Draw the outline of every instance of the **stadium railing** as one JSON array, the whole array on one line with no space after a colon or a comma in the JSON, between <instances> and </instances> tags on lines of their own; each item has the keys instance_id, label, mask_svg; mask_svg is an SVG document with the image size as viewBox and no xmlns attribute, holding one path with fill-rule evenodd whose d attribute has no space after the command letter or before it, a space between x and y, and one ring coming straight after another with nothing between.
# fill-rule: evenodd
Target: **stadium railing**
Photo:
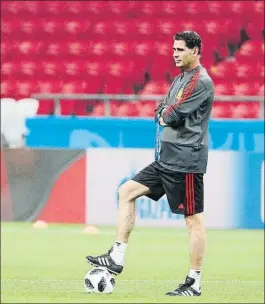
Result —
<instances>
[{"instance_id":1,"label":"stadium railing","mask_svg":"<svg viewBox=\"0 0 265 304\"><path fill-rule=\"evenodd\" d=\"M85 101L90 100L95 100L104 102L105 106L105 116L111 116L110 105L110 101L116 100L120 101L129 102L140 100L152 101L157 102L161 102L165 97L165 95L137 95L115 94L79 94L75 93L71 94L66 94L44 93L37 93L39 94L34 94L30 97L40 100L45 100L50 99L48 100L53 100L55 104L55 108L54 115L60 115L61 113L60 100L81 100ZM246 102L260 102L260 109L259 118L264 119L264 96L246 96L224 95L215 96L215 101L232 102L239 102L237 101Z\"/></svg>"}]
</instances>

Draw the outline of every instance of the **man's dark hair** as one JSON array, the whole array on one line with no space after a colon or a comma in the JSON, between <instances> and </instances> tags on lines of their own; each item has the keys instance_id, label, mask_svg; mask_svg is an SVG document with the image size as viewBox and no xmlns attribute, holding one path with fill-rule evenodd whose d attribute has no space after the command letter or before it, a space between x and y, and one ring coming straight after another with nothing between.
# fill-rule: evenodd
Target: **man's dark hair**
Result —
<instances>
[{"instance_id":1,"label":"man's dark hair","mask_svg":"<svg viewBox=\"0 0 265 304\"><path fill-rule=\"evenodd\" d=\"M202 45L201 39L199 35L194 31L181 31L183 32L179 32L174 35L174 40L182 40L186 42L186 46L190 49L193 49L194 47L198 47L198 54L200 54L201 53Z\"/></svg>"}]
</instances>

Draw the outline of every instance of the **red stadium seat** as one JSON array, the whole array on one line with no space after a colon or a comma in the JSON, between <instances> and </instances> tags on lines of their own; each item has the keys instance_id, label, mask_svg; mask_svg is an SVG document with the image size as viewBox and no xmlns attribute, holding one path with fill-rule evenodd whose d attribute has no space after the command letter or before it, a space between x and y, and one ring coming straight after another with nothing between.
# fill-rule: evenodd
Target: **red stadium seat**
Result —
<instances>
[{"instance_id":1,"label":"red stadium seat","mask_svg":"<svg viewBox=\"0 0 265 304\"><path fill-rule=\"evenodd\" d=\"M134 31L135 26L134 23L127 19L118 19L112 21L110 26L108 29L108 34L106 38L110 37L110 38L120 42L126 39L133 39L135 35L135 29ZM129 36L128 33L131 33Z\"/></svg>"},{"instance_id":2,"label":"red stadium seat","mask_svg":"<svg viewBox=\"0 0 265 304\"><path fill-rule=\"evenodd\" d=\"M128 59L123 61L124 74L126 78L125 81L127 83L127 87L129 82L132 86L133 85L137 83L139 84L144 82L144 77L145 73L147 70L147 62L145 57L143 56L133 56Z\"/></svg>"},{"instance_id":3,"label":"red stadium seat","mask_svg":"<svg viewBox=\"0 0 265 304\"><path fill-rule=\"evenodd\" d=\"M66 1L54 1L50 2L48 1L44 1L43 4L42 10L43 15L50 16L58 16L62 14L60 13L67 11Z\"/></svg>"},{"instance_id":4,"label":"red stadium seat","mask_svg":"<svg viewBox=\"0 0 265 304\"><path fill-rule=\"evenodd\" d=\"M259 96L264 96L264 84L261 84L257 94Z\"/></svg>"},{"instance_id":5,"label":"red stadium seat","mask_svg":"<svg viewBox=\"0 0 265 304\"><path fill-rule=\"evenodd\" d=\"M258 82L246 82L248 81L242 82L237 81L233 83L233 95L244 96L249 96L253 95L257 96L260 88L260 83Z\"/></svg>"},{"instance_id":6,"label":"red stadium seat","mask_svg":"<svg viewBox=\"0 0 265 304\"><path fill-rule=\"evenodd\" d=\"M23 1L23 4L20 10L19 11L19 15L23 16L24 18L30 16L28 17L33 17L39 15L42 11L42 7L43 7L40 2L41 1Z\"/></svg>"},{"instance_id":7,"label":"red stadium seat","mask_svg":"<svg viewBox=\"0 0 265 304\"><path fill-rule=\"evenodd\" d=\"M65 47L64 49L61 44L62 43L56 42L53 42L45 44L45 47L43 47L43 51L45 58L49 59L58 57L58 56L63 54L62 49L66 53Z\"/></svg>"},{"instance_id":8,"label":"red stadium seat","mask_svg":"<svg viewBox=\"0 0 265 304\"><path fill-rule=\"evenodd\" d=\"M61 19L57 17L58 18L54 17L48 16L46 17L41 18L37 21L39 22L40 30L42 33L42 37L45 39L49 39L50 41L51 35L55 38L61 38L59 37L63 34L64 26L64 22L65 20L63 18Z\"/></svg>"},{"instance_id":9,"label":"red stadium seat","mask_svg":"<svg viewBox=\"0 0 265 304\"><path fill-rule=\"evenodd\" d=\"M220 16L224 16L227 11L226 1L204 1L200 3L202 7L203 5L204 7L204 13L207 15L209 15L216 19L220 17Z\"/></svg>"},{"instance_id":10,"label":"red stadium seat","mask_svg":"<svg viewBox=\"0 0 265 304\"><path fill-rule=\"evenodd\" d=\"M235 57L236 57L238 61L243 62L256 62L258 57L261 61L263 59L264 55L264 42L262 41L253 41L249 40L249 41L244 42L240 49L235 53ZM252 55L255 54L255 56Z\"/></svg>"},{"instance_id":11,"label":"red stadium seat","mask_svg":"<svg viewBox=\"0 0 265 304\"><path fill-rule=\"evenodd\" d=\"M154 113L156 105L156 102L152 101L141 101L139 102L138 103L136 109L140 117L154 117Z\"/></svg>"},{"instance_id":12,"label":"red stadium seat","mask_svg":"<svg viewBox=\"0 0 265 304\"><path fill-rule=\"evenodd\" d=\"M214 102L211 114L212 119L213 118L231 118L231 113L230 108L228 102Z\"/></svg>"},{"instance_id":13,"label":"red stadium seat","mask_svg":"<svg viewBox=\"0 0 265 304\"><path fill-rule=\"evenodd\" d=\"M231 118L241 118L247 119L252 118L259 118L259 103L257 102L234 102L229 105L230 108Z\"/></svg>"},{"instance_id":14,"label":"red stadium seat","mask_svg":"<svg viewBox=\"0 0 265 304\"><path fill-rule=\"evenodd\" d=\"M102 76L103 73L105 68L105 64L98 60L92 57L89 59L84 61L85 77L94 76Z\"/></svg>"},{"instance_id":15,"label":"red stadium seat","mask_svg":"<svg viewBox=\"0 0 265 304\"><path fill-rule=\"evenodd\" d=\"M172 44L167 41L155 41L154 46L153 54L154 58L158 56L158 57L162 56L163 57L167 60L167 59L171 60L173 56L173 48L172 50L173 45L173 41L172 40Z\"/></svg>"},{"instance_id":16,"label":"red stadium seat","mask_svg":"<svg viewBox=\"0 0 265 304\"><path fill-rule=\"evenodd\" d=\"M245 11L246 4L244 2L240 1L230 1L226 3L227 7L227 15L229 16L234 15L232 16L240 15L240 16L244 15ZM247 0L246 3L248 2Z\"/></svg>"},{"instance_id":17,"label":"red stadium seat","mask_svg":"<svg viewBox=\"0 0 265 304\"><path fill-rule=\"evenodd\" d=\"M138 1L134 7L134 9L135 15L143 17L147 19L159 16L160 15L161 7L161 2L159 1Z\"/></svg>"},{"instance_id":18,"label":"red stadium seat","mask_svg":"<svg viewBox=\"0 0 265 304\"><path fill-rule=\"evenodd\" d=\"M85 1L84 0L83 5L84 10L88 16L96 16L105 17L105 14L108 13L109 13L109 8L106 4L105 2L101 1Z\"/></svg>"},{"instance_id":19,"label":"red stadium seat","mask_svg":"<svg viewBox=\"0 0 265 304\"><path fill-rule=\"evenodd\" d=\"M131 117L138 116L137 105L137 103L131 102L116 101L111 103L111 115L121 117Z\"/></svg>"},{"instance_id":20,"label":"red stadium seat","mask_svg":"<svg viewBox=\"0 0 265 304\"><path fill-rule=\"evenodd\" d=\"M153 39L156 32L156 30L155 23L152 21L147 20L149 19L141 19L139 18L133 22L135 30L134 34L135 36L138 35L140 39Z\"/></svg>"},{"instance_id":21,"label":"red stadium seat","mask_svg":"<svg viewBox=\"0 0 265 304\"><path fill-rule=\"evenodd\" d=\"M65 1L65 7L64 14L67 15L73 16L80 17L80 15L82 15L86 13L84 10L84 6L82 2L80 1Z\"/></svg>"},{"instance_id":22,"label":"red stadium seat","mask_svg":"<svg viewBox=\"0 0 265 304\"><path fill-rule=\"evenodd\" d=\"M193 19L187 19L183 18L178 22L177 31L180 31L193 30L199 33L201 33L203 29L201 21L199 22Z\"/></svg>"},{"instance_id":23,"label":"red stadium seat","mask_svg":"<svg viewBox=\"0 0 265 304\"><path fill-rule=\"evenodd\" d=\"M123 77L123 65L119 62L115 61L117 62L111 60L106 63L106 75L108 75L112 77Z\"/></svg>"},{"instance_id":24,"label":"red stadium seat","mask_svg":"<svg viewBox=\"0 0 265 304\"><path fill-rule=\"evenodd\" d=\"M104 79L103 92L104 93L109 94L119 94L124 93L125 85L124 72L123 74L124 69L122 64L119 62L117 62L110 61L106 63L106 71Z\"/></svg>"},{"instance_id":25,"label":"red stadium seat","mask_svg":"<svg viewBox=\"0 0 265 304\"><path fill-rule=\"evenodd\" d=\"M24 62L24 60L20 62L19 69L20 74L24 77L26 77L30 79L32 79L32 77L37 78L39 73L39 63L38 65L36 61L31 61L25 60Z\"/></svg>"},{"instance_id":26,"label":"red stadium seat","mask_svg":"<svg viewBox=\"0 0 265 304\"><path fill-rule=\"evenodd\" d=\"M100 76L93 76L91 75L84 78L85 84L85 93L89 93L93 94L101 93L103 90L103 78Z\"/></svg>"},{"instance_id":27,"label":"red stadium seat","mask_svg":"<svg viewBox=\"0 0 265 304\"><path fill-rule=\"evenodd\" d=\"M68 80L73 79L82 79L84 76L85 72L84 61L82 60L64 60L61 64L60 62L61 67L61 71L60 71L64 78Z\"/></svg>"},{"instance_id":28,"label":"red stadium seat","mask_svg":"<svg viewBox=\"0 0 265 304\"><path fill-rule=\"evenodd\" d=\"M98 103L100 104L96 104L93 108L93 111L88 115L90 116L105 116L105 105L101 103Z\"/></svg>"},{"instance_id":29,"label":"red stadium seat","mask_svg":"<svg viewBox=\"0 0 265 304\"><path fill-rule=\"evenodd\" d=\"M190 16L190 18L191 20L193 16L197 17L201 12L202 14L202 7L201 2L197 1L186 1L182 3L183 8L182 11L185 14Z\"/></svg>"},{"instance_id":30,"label":"red stadium seat","mask_svg":"<svg viewBox=\"0 0 265 304\"><path fill-rule=\"evenodd\" d=\"M232 80L235 78L236 74L236 70L238 65L236 61L223 61L218 64L214 66L210 69L210 73L212 77L214 80L223 79Z\"/></svg>"},{"instance_id":31,"label":"red stadium seat","mask_svg":"<svg viewBox=\"0 0 265 304\"><path fill-rule=\"evenodd\" d=\"M79 113L77 113L79 109L78 108L79 103L82 104L83 108L85 107L84 106L82 103L86 103L84 101L67 99L63 99L61 100L60 101L60 114L63 115L83 115L85 112L85 110L83 109L83 111L79 111Z\"/></svg>"},{"instance_id":32,"label":"red stadium seat","mask_svg":"<svg viewBox=\"0 0 265 304\"><path fill-rule=\"evenodd\" d=\"M61 91L61 85L62 81L58 80L52 80L46 79L48 80L38 80L35 86L36 88L36 93L44 93L42 94L49 93L60 93Z\"/></svg>"},{"instance_id":33,"label":"red stadium seat","mask_svg":"<svg viewBox=\"0 0 265 304\"><path fill-rule=\"evenodd\" d=\"M91 43L91 44L89 53L93 56L101 56L105 58L106 56L111 54L111 49L107 41L94 39Z\"/></svg>"},{"instance_id":34,"label":"red stadium seat","mask_svg":"<svg viewBox=\"0 0 265 304\"><path fill-rule=\"evenodd\" d=\"M144 57L146 61L148 60L148 56L152 53L152 49L153 41L151 40L145 40L140 42L138 41L133 41L131 45L131 47L133 51L134 55L133 57L137 57L136 56L140 57Z\"/></svg>"},{"instance_id":35,"label":"red stadium seat","mask_svg":"<svg viewBox=\"0 0 265 304\"><path fill-rule=\"evenodd\" d=\"M68 41L63 44L60 45L61 49L62 50L66 49L68 57L68 59L71 55L71 59L74 58L86 58L87 56L86 49L86 45L84 44L80 41L76 41L72 40L74 41ZM64 49L64 45L65 43L65 47Z\"/></svg>"},{"instance_id":36,"label":"red stadium seat","mask_svg":"<svg viewBox=\"0 0 265 304\"><path fill-rule=\"evenodd\" d=\"M167 39L172 41L173 36L176 32L179 25L177 21L173 19L174 20L166 19L158 19L156 22L156 30L158 35L158 39Z\"/></svg>"},{"instance_id":37,"label":"red stadium seat","mask_svg":"<svg viewBox=\"0 0 265 304\"><path fill-rule=\"evenodd\" d=\"M234 92L232 83L227 81L215 81L214 84L214 90L215 96L226 95L234 95Z\"/></svg>"},{"instance_id":38,"label":"red stadium seat","mask_svg":"<svg viewBox=\"0 0 265 304\"><path fill-rule=\"evenodd\" d=\"M244 27L247 33L248 37L252 40L259 40L257 41L263 40L263 36L264 36L263 32L264 28L264 22L263 18L260 19L256 17L254 20L254 18L248 22L248 24Z\"/></svg>"},{"instance_id":39,"label":"red stadium seat","mask_svg":"<svg viewBox=\"0 0 265 304\"><path fill-rule=\"evenodd\" d=\"M212 41L214 40L214 42L218 41L223 42L225 38L226 41L230 40L232 41L238 42L240 37L240 26L239 22L233 22L232 20L228 19L209 19L202 22L203 30L202 28L203 34L203 38Z\"/></svg>"},{"instance_id":40,"label":"red stadium seat","mask_svg":"<svg viewBox=\"0 0 265 304\"><path fill-rule=\"evenodd\" d=\"M17 36L19 32L19 28L20 26L19 21L15 20L17 19L11 20L13 19L9 20L6 18L1 19L1 37L3 37L1 40L4 38L5 39L9 38L7 37Z\"/></svg>"},{"instance_id":41,"label":"red stadium seat","mask_svg":"<svg viewBox=\"0 0 265 304\"><path fill-rule=\"evenodd\" d=\"M1 42L1 50L2 60L5 61L3 60L8 60L14 56L12 56L14 49L14 44L10 43L11 42L7 39L2 39Z\"/></svg>"},{"instance_id":42,"label":"red stadium seat","mask_svg":"<svg viewBox=\"0 0 265 304\"><path fill-rule=\"evenodd\" d=\"M248 11L248 14L250 14L250 18L249 16L250 21L254 19L263 20L264 18L264 1L249 1L251 2L252 10ZM264 22L263 24L263 29L264 27Z\"/></svg>"},{"instance_id":43,"label":"red stadium seat","mask_svg":"<svg viewBox=\"0 0 265 304\"><path fill-rule=\"evenodd\" d=\"M121 77L113 77L111 78L107 77L105 78L104 79L103 90L103 94L124 94L123 85L124 87L124 79Z\"/></svg>"},{"instance_id":44,"label":"red stadium seat","mask_svg":"<svg viewBox=\"0 0 265 304\"><path fill-rule=\"evenodd\" d=\"M73 39L71 38L77 39L75 38L83 39L87 39L92 29L93 24L91 20L83 19L81 21L81 19L77 17L75 18L68 18L68 19L64 21L64 26L63 28L64 34L67 38L68 39Z\"/></svg>"},{"instance_id":45,"label":"red stadium seat","mask_svg":"<svg viewBox=\"0 0 265 304\"><path fill-rule=\"evenodd\" d=\"M169 76L171 72L170 66L171 64L171 58L165 58L162 56L158 56L160 57L155 57L154 59L151 63L149 69L148 67L148 71L150 74L151 80L158 80L165 81Z\"/></svg>"},{"instance_id":46,"label":"red stadium seat","mask_svg":"<svg viewBox=\"0 0 265 304\"><path fill-rule=\"evenodd\" d=\"M264 1L190 1L186 2L168 1L83 1L32 1L2 1L1 8L3 17L1 21L1 73L2 81L1 94L7 97L28 97L35 92L50 93L70 92L91 93L128 93L136 92L152 94L165 94L168 78L176 76L179 72L173 63L172 56L173 35L180 30L194 30L200 34L203 40L202 55L202 64L208 68L214 66L210 72L215 84L215 95L264 95L264 21ZM256 105L228 103L215 107L215 117L256 117ZM62 113L71 115L75 109L81 115L104 115L103 106L94 102L69 101L62 100ZM114 106L115 115L133 116L134 115L153 116L154 102L124 103ZM245 29L249 38L235 54L236 62L226 61L234 52L228 49L227 43L239 44L242 37L241 29ZM51 113L54 109L51 102L42 102L38 113Z\"/></svg>"},{"instance_id":47,"label":"red stadium seat","mask_svg":"<svg viewBox=\"0 0 265 304\"><path fill-rule=\"evenodd\" d=\"M17 52L18 57L21 56L33 56L31 57L39 56L42 54L44 43L40 41L26 40L24 41L15 42L14 47L14 52Z\"/></svg>"},{"instance_id":48,"label":"red stadium seat","mask_svg":"<svg viewBox=\"0 0 265 304\"><path fill-rule=\"evenodd\" d=\"M8 14L15 16L21 11L24 5L21 1L2 1L1 4L1 10L3 14Z\"/></svg>"},{"instance_id":49,"label":"red stadium seat","mask_svg":"<svg viewBox=\"0 0 265 304\"><path fill-rule=\"evenodd\" d=\"M226 2L226 11L227 9L226 15L231 18L235 18L239 17L243 20L249 21L253 19L254 18L258 18L264 16L264 2L262 1L228 1L230 2Z\"/></svg>"},{"instance_id":50,"label":"red stadium seat","mask_svg":"<svg viewBox=\"0 0 265 304\"><path fill-rule=\"evenodd\" d=\"M251 74L251 79L253 80L258 79L256 80L263 79L257 71L259 71L261 74L261 70L257 70L256 66L255 66L252 64L242 64L238 63L236 66L236 72L235 77L236 75L237 80L248 81Z\"/></svg>"},{"instance_id":51,"label":"red stadium seat","mask_svg":"<svg viewBox=\"0 0 265 304\"><path fill-rule=\"evenodd\" d=\"M161 1L161 6L160 8L161 16L165 17L174 18L176 17L176 15L178 16L182 14L182 10L180 8L180 3L176 1Z\"/></svg>"},{"instance_id":52,"label":"red stadium seat","mask_svg":"<svg viewBox=\"0 0 265 304\"><path fill-rule=\"evenodd\" d=\"M140 95L153 95L166 94L167 90L168 90L170 85L168 82L164 81L151 81L149 82L148 82L140 93Z\"/></svg>"},{"instance_id":53,"label":"red stadium seat","mask_svg":"<svg viewBox=\"0 0 265 304\"><path fill-rule=\"evenodd\" d=\"M37 88L36 89L36 85L34 82L27 80L26 81L20 80L16 80L14 84L16 88L18 98L26 98L31 97L32 94L36 92Z\"/></svg>"},{"instance_id":54,"label":"red stadium seat","mask_svg":"<svg viewBox=\"0 0 265 304\"><path fill-rule=\"evenodd\" d=\"M19 32L18 34L20 39L22 38L26 40L30 39L34 39L38 37L40 36L38 35L42 34L41 31L42 31L41 26L39 22L40 21L35 18L37 17L33 17L31 18L21 19L19 23Z\"/></svg>"},{"instance_id":55,"label":"red stadium seat","mask_svg":"<svg viewBox=\"0 0 265 304\"><path fill-rule=\"evenodd\" d=\"M17 95L16 89L12 80L5 80L1 79L1 87L0 85L1 91L1 98L8 97L12 98L16 98L16 93Z\"/></svg>"},{"instance_id":56,"label":"red stadium seat","mask_svg":"<svg viewBox=\"0 0 265 304\"><path fill-rule=\"evenodd\" d=\"M40 99L39 100L39 107L37 113L39 115L49 115L54 113L55 107L54 100Z\"/></svg>"},{"instance_id":57,"label":"red stadium seat","mask_svg":"<svg viewBox=\"0 0 265 304\"><path fill-rule=\"evenodd\" d=\"M165 80L171 74L172 70L173 55L172 44L161 41L156 41L153 47L152 58L152 59L149 65L149 69L148 70L151 75L152 80Z\"/></svg>"},{"instance_id":58,"label":"red stadium seat","mask_svg":"<svg viewBox=\"0 0 265 304\"><path fill-rule=\"evenodd\" d=\"M99 37L102 37L107 36L109 29L111 25L109 21L103 20L99 20L95 22L94 22L92 26L91 33L92 37L94 37L98 39L102 39Z\"/></svg>"},{"instance_id":59,"label":"red stadium seat","mask_svg":"<svg viewBox=\"0 0 265 304\"><path fill-rule=\"evenodd\" d=\"M86 85L85 81L71 80L73 81L65 81L61 83L61 93L67 94L72 93L84 93L86 89Z\"/></svg>"},{"instance_id":60,"label":"red stadium seat","mask_svg":"<svg viewBox=\"0 0 265 304\"><path fill-rule=\"evenodd\" d=\"M118 17L121 16L128 15L130 11L130 1L108 1L105 3L106 7L106 8L110 14L111 14Z\"/></svg>"},{"instance_id":61,"label":"red stadium seat","mask_svg":"<svg viewBox=\"0 0 265 304\"><path fill-rule=\"evenodd\" d=\"M1 66L1 79L7 79L11 77L12 75L17 73L18 71L18 64L13 61L5 61Z\"/></svg>"},{"instance_id":62,"label":"red stadium seat","mask_svg":"<svg viewBox=\"0 0 265 304\"><path fill-rule=\"evenodd\" d=\"M111 57L124 57L131 58L129 57L134 54L133 53L131 42L127 41L112 41L110 45L108 45L108 49L109 47L111 52Z\"/></svg>"},{"instance_id":63,"label":"red stadium seat","mask_svg":"<svg viewBox=\"0 0 265 304\"><path fill-rule=\"evenodd\" d=\"M61 67L61 65L57 63L59 62L55 60L44 60L46 61L42 61L40 68L40 73L42 78L43 77L46 79L52 79L57 78L59 73L60 73L59 70Z\"/></svg>"},{"instance_id":64,"label":"red stadium seat","mask_svg":"<svg viewBox=\"0 0 265 304\"><path fill-rule=\"evenodd\" d=\"M214 118L228 118L239 119L246 118L244 119L254 118L258 118L259 116L259 103L257 102L234 102L230 101L232 102L215 102L212 111L211 116Z\"/></svg>"}]
</instances>

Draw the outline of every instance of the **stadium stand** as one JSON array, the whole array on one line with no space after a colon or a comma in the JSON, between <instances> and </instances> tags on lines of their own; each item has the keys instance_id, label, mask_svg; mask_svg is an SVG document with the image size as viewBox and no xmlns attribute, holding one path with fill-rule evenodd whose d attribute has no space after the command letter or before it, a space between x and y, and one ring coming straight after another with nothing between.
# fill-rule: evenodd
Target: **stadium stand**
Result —
<instances>
[{"instance_id":1,"label":"stadium stand","mask_svg":"<svg viewBox=\"0 0 265 304\"><path fill-rule=\"evenodd\" d=\"M164 94L177 71L173 64L171 43L174 32L192 29L198 32L203 40L202 63L210 72L215 84L215 95L264 95L264 1L101 1L1 1L1 97L18 99L30 97L34 93L116 93L145 95L146 94ZM232 118L257 118L259 114L259 102L219 102L214 104L213 117ZM153 116L154 103L150 101L143 101L128 103L111 101L111 114L115 116ZM104 105L96 101L89 101L61 100L62 115L104 115ZM51 114L54 110L53 101L41 101L37 114Z\"/></svg>"}]
</instances>

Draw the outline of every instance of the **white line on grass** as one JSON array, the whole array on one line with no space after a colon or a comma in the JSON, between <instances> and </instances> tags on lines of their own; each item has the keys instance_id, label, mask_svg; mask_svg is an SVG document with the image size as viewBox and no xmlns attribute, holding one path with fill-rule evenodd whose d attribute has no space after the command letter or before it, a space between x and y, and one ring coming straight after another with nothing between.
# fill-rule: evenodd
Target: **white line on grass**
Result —
<instances>
[{"instance_id":1,"label":"white line on grass","mask_svg":"<svg viewBox=\"0 0 265 304\"><path fill-rule=\"evenodd\" d=\"M46 282L82 282L82 280L67 279L65 280L61 279L55 280L57 279L21 279L13 278L15 279L10 278L4 279L6 278L1 278L1 282L15 281L20 282L39 282L37 283ZM206 283L213 283L217 284L221 283L234 284L245 284L258 285L264 286L264 281L258 280L206 280L201 282ZM183 281L175 280L158 280L160 279L154 280L136 280L132 279L130 280L117 280L120 282L142 283L157 282L164 283L162 282L173 283L180 283Z\"/></svg>"}]
</instances>

